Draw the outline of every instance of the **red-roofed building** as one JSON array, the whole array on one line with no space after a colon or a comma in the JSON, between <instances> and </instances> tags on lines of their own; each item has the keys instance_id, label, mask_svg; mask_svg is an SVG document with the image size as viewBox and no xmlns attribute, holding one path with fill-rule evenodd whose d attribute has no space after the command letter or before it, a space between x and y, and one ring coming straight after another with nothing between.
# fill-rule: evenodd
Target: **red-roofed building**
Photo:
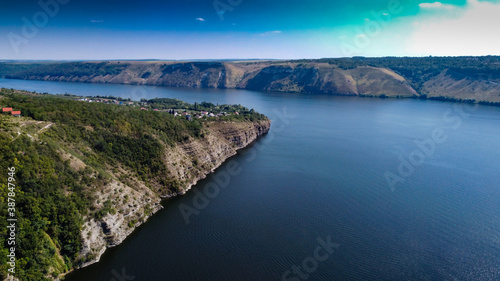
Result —
<instances>
[{"instance_id":1,"label":"red-roofed building","mask_svg":"<svg viewBox=\"0 0 500 281\"><path fill-rule=\"evenodd\" d=\"M12 115L17 117L21 116L21 111L12 111L11 115L12 113Z\"/></svg>"},{"instance_id":2,"label":"red-roofed building","mask_svg":"<svg viewBox=\"0 0 500 281\"><path fill-rule=\"evenodd\" d=\"M4 113L7 112L11 112L12 110L12 108L2 108L2 112Z\"/></svg>"}]
</instances>

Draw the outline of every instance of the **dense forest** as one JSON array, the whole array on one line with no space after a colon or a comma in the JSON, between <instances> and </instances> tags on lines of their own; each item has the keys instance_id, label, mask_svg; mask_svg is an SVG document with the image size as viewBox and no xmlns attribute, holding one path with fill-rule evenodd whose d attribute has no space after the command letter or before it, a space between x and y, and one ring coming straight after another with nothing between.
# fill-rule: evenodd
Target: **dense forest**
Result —
<instances>
[{"instance_id":1,"label":"dense forest","mask_svg":"<svg viewBox=\"0 0 500 281\"><path fill-rule=\"evenodd\" d=\"M7 243L8 173L11 167L15 167L15 202L17 223L16 266L16 276L21 280L49 280L50 276L55 277L84 262L78 255L82 247L81 228L85 217L100 218L110 212L115 212L111 203L107 201L101 209L92 204L95 200L92 187L103 186L111 180L110 169L122 167L147 184L175 190L180 184L168 177L168 172L163 164L162 152L165 147L180 144L190 139L205 138L205 122L217 122L217 118L195 120L189 121L161 111L143 110L135 106L82 102L71 96L60 96L44 95L9 89L0 89L0 105L22 111L22 117L14 117L8 114L0 115L0 218L0 235L4 243L0 243L0 277L5 279L7 272L7 256L9 247ZM176 100L157 99L144 102L148 107L160 109L166 104L182 106L189 108L201 107L213 110L227 108L240 110L242 114L231 120L265 120L265 116L237 105L215 105L208 103L193 105ZM85 162L85 168L77 171L70 166L70 161L64 157L62 150L76 155Z\"/></svg>"},{"instance_id":2,"label":"dense forest","mask_svg":"<svg viewBox=\"0 0 500 281\"><path fill-rule=\"evenodd\" d=\"M66 63L37 63L33 64L25 63L8 64L10 63L3 64L0 68L0 76L4 76L8 78L13 77L18 73L28 72L30 76L46 75L46 73L56 76L63 76L68 75L78 77L88 76L90 77L102 75L112 75L120 73L128 64L109 64L105 62L97 63L84 64L76 62L70 62Z\"/></svg>"}]
</instances>

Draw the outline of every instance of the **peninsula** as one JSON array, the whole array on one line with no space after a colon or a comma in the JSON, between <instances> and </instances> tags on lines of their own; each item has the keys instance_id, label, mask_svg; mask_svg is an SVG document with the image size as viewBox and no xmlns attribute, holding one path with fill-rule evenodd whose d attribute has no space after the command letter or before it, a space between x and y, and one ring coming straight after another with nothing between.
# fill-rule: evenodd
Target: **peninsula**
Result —
<instances>
[{"instance_id":1,"label":"peninsula","mask_svg":"<svg viewBox=\"0 0 500 281\"><path fill-rule=\"evenodd\" d=\"M74 269L96 262L108 247L120 244L136 227L161 208L160 199L186 193L198 180L205 177L240 149L245 147L270 130L270 120L263 115L239 105L215 105L211 103L190 104L174 99L161 99L133 101L109 97L78 97L70 95L58 96L0 88L0 107L16 110L16 115L9 110L0 115L0 130L1 170L7 172L11 169L16 188L11 189L15 194L17 241L22 241L22 245L16 246L16 276L21 280L53 280ZM1 226L6 232L7 227L7 201L2 197ZM0 265L2 280L7 277L7 260ZM7 177L1 177L2 191L7 194ZM1 244L2 260L6 259L9 249Z\"/></svg>"}]
</instances>

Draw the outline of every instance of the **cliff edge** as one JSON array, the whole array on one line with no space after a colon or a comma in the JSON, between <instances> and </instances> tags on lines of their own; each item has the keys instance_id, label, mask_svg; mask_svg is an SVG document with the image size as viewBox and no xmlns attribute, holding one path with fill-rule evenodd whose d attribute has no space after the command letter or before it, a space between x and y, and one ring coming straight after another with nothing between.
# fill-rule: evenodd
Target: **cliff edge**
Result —
<instances>
[{"instance_id":1,"label":"cliff edge","mask_svg":"<svg viewBox=\"0 0 500 281\"><path fill-rule=\"evenodd\" d=\"M210 122L209 133L206 138L199 140L191 140L178 146L165 149L163 157L170 176L180 182L180 187L176 192L168 191L161 191L161 186L152 187L160 192L154 192L136 179L132 179L134 184L129 185L113 181L103 189L98 200L103 202L107 200L117 202L126 197L135 199L123 204L118 203L115 208L119 211L114 214L108 214L99 220L91 219L86 220L82 230L84 246L80 256L85 257L86 262L78 267L84 267L99 261L100 257L108 247L119 245L136 227L143 223L153 214L161 209L161 199L184 194L200 180L204 178L225 162L225 160L236 154L238 150L246 147L268 132L270 128L270 121L255 122Z\"/></svg>"}]
</instances>

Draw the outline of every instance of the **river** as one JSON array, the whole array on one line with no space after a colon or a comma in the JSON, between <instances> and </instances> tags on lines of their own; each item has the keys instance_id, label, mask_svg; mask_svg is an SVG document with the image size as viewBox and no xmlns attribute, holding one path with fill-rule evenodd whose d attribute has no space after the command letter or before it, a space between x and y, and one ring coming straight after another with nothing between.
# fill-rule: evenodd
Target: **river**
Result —
<instances>
[{"instance_id":1,"label":"river","mask_svg":"<svg viewBox=\"0 0 500 281\"><path fill-rule=\"evenodd\" d=\"M98 263L70 274L66 281L152 280L396 280L500 280L500 107L482 106L413 99L383 99L274 93L227 89L184 89L144 86L12 80L0 79L0 87L22 89L56 94L67 93L79 95L110 95L134 99L161 97L177 98L189 102L202 102L240 104L268 115L273 121L270 133L231 159L238 169L230 174L228 164L223 165L184 196L163 201L164 208L141 226L119 246L107 250ZM218 193L211 189L215 184L220 188Z\"/></svg>"}]
</instances>

